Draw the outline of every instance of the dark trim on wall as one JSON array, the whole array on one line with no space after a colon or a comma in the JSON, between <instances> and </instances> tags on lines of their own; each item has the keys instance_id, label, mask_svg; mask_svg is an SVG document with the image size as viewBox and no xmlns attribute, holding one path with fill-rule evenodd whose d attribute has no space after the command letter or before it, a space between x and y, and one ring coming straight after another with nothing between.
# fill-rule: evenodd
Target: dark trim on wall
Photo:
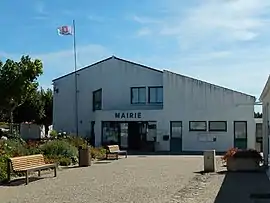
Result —
<instances>
[{"instance_id":1,"label":"dark trim on wall","mask_svg":"<svg viewBox=\"0 0 270 203\"><path fill-rule=\"evenodd\" d=\"M207 121L204 121L197 120L193 121L189 121L189 131L196 131L199 132L197 131L203 132L207 131ZM204 122L206 127L205 129L191 129L191 122Z\"/></svg>"},{"instance_id":2,"label":"dark trim on wall","mask_svg":"<svg viewBox=\"0 0 270 203\"><path fill-rule=\"evenodd\" d=\"M227 121L208 121L208 131L211 132L227 132ZM210 123L214 122L212 123L216 122L216 123L220 122L225 123L225 129L211 129L210 125L211 127Z\"/></svg>"}]
</instances>

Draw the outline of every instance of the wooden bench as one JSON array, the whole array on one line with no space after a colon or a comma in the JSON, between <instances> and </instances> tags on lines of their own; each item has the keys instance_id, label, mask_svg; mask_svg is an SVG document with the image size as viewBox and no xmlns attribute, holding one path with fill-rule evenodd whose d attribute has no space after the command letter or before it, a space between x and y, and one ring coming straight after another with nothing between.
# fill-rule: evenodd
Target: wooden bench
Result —
<instances>
[{"instance_id":1,"label":"wooden bench","mask_svg":"<svg viewBox=\"0 0 270 203\"><path fill-rule=\"evenodd\" d=\"M112 155L118 160L118 156L121 155L125 155L125 158L127 158L127 151L121 150L120 149L118 145L108 145L107 148L106 154L106 158L107 160L109 156Z\"/></svg>"},{"instance_id":2,"label":"wooden bench","mask_svg":"<svg viewBox=\"0 0 270 203\"><path fill-rule=\"evenodd\" d=\"M35 155L24 156L18 157L10 158L9 157L7 170L8 174L8 181L12 180L11 179L11 172L16 173L25 173L26 179L25 177L26 185L29 183L29 173L34 171L38 171L38 175L40 178L41 172L41 170L48 169L54 169L54 177L58 176L57 175L57 170L56 172L57 165L55 164L46 164L44 160L44 156L42 154L39 154Z\"/></svg>"}]
</instances>

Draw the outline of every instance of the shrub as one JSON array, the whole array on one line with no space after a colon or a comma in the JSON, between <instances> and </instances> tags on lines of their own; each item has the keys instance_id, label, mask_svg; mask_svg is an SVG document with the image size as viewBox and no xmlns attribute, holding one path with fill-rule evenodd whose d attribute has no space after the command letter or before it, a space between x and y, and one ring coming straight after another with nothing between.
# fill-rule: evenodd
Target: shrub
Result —
<instances>
[{"instance_id":1,"label":"shrub","mask_svg":"<svg viewBox=\"0 0 270 203\"><path fill-rule=\"evenodd\" d=\"M78 159L78 152L77 148L65 140L52 140L40 146L40 148L43 154L49 158L47 159L62 159L62 157L69 159L71 163L76 163ZM60 165L60 162L59 163Z\"/></svg>"},{"instance_id":2,"label":"shrub","mask_svg":"<svg viewBox=\"0 0 270 203\"><path fill-rule=\"evenodd\" d=\"M5 156L0 156L0 181L8 179L7 178L7 157Z\"/></svg>"},{"instance_id":3,"label":"shrub","mask_svg":"<svg viewBox=\"0 0 270 203\"><path fill-rule=\"evenodd\" d=\"M72 164L72 160L70 158L64 157L59 157L58 160L59 165L64 166L68 166Z\"/></svg>"},{"instance_id":4,"label":"shrub","mask_svg":"<svg viewBox=\"0 0 270 203\"><path fill-rule=\"evenodd\" d=\"M228 158L233 156L238 150L237 148L232 148L228 150L222 158L223 161L226 162L227 162L227 160Z\"/></svg>"},{"instance_id":5,"label":"shrub","mask_svg":"<svg viewBox=\"0 0 270 203\"><path fill-rule=\"evenodd\" d=\"M11 139L4 141L3 144L4 146L2 147L5 155L9 156L10 157L14 157L28 155L30 154L27 148L26 142L25 144L23 141L23 143L19 140L9 140Z\"/></svg>"},{"instance_id":6,"label":"shrub","mask_svg":"<svg viewBox=\"0 0 270 203\"><path fill-rule=\"evenodd\" d=\"M77 148L81 146L86 146L87 144L86 140L81 137L75 136L67 136L66 140L72 145L76 147Z\"/></svg>"},{"instance_id":7,"label":"shrub","mask_svg":"<svg viewBox=\"0 0 270 203\"><path fill-rule=\"evenodd\" d=\"M262 160L262 158L261 154L257 151L253 149L249 149L247 150L239 150L232 156L235 158L253 158L257 159Z\"/></svg>"},{"instance_id":8,"label":"shrub","mask_svg":"<svg viewBox=\"0 0 270 203\"><path fill-rule=\"evenodd\" d=\"M103 147L97 148L91 147L90 151L91 155L92 158L95 159L104 159L106 155L106 149L102 148Z\"/></svg>"},{"instance_id":9,"label":"shrub","mask_svg":"<svg viewBox=\"0 0 270 203\"><path fill-rule=\"evenodd\" d=\"M229 157L240 158L254 158L260 160L258 161L262 161L262 157L260 153L257 151L253 149L244 150L235 148L231 148L231 150L230 148L222 158L223 160L227 162L227 161Z\"/></svg>"},{"instance_id":10,"label":"shrub","mask_svg":"<svg viewBox=\"0 0 270 203\"><path fill-rule=\"evenodd\" d=\"M53 130L51 131L50 132L50 137L54 139L57 138L57 131Z\"/></svg>"}]
</instances>

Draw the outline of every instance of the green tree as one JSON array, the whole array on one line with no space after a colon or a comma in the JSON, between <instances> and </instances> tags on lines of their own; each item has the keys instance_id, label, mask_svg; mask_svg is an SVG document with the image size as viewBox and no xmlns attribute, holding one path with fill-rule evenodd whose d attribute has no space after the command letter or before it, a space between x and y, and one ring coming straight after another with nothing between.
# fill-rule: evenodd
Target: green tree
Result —
<instances>
[{"instance_id":1,"label":"green tree","mask_svg":"<svg viewBox=\"0 0 270 203\"><path fill-rule=\"evenodd\" d=\"M27 99L35 92L38 87L37 79L43 72L43 66L41 61L37 59L33 60L28 56L22 56L19 62L9 59L4 63L0 62L0 93L1 97L0 102L0 107L1 111L7 114L10 123L13 123L13 113L15 109L24 104Z\"/></svg>"},{"instance_id":2,"label":"green tree","mask_svg":"<svg viewBox=\"0 0 270 203\"><path fill-rule=\"evenodd\" d=\"M262 113L258 112L254 112L254 118L262 118Z\"/></svg>"},{"instance_id":3,"label":"green tree","mask_svg":"<svg viewBox=\"0 0 270 203\"><path fill-rule=\"evenodd\" d=\"M27 122L31 122L35 123L44 117L45 114L44 109L44 103L41 96L41 92L37 89L31 93L29 97L26 98L25 102L14 110L14 122L16 123Z\"/></svg>"},{"instance_id":4,"label":"green tree","mask_svg":"<svg viewBox=\"0 0 270 203\"><path fill-rule=\"evenodd\" d=\"M14 114L14 120L16 123L27 122L32 122L37 124L41 124L45 126L46 133L48 132L48 128L52 123L53 101L53 93L51 89L49 89L45 90L41 88L40 90L33 91L30 97L28 97L22 105L15 109Z\"/></svg>"}]
</instances>

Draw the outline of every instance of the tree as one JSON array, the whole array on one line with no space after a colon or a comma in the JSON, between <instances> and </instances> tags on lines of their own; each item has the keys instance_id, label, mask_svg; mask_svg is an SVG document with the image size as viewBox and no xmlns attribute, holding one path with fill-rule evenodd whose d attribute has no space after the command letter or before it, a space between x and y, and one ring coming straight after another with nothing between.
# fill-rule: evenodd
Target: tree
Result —
<instances>
[{"instance_id":1,"label":"tree","mask_svg":"<svg viewBox=\"0 0 270 203\"><path fill-rule=\"evenodd\" d=\"M25 102L14 110L14 122L16 123L27 122L31 122L35 123L41 119L45 115L44 110L44 103L42 99L40 91L37 88L36 90L32 92L30 96L27 98L26 98Z\"/></svg>"},{"instance_id":2,"label":"tree","mask_svg":"<svg viewBox=\"0 0 270 203\"><path fill-rule=\"evenodd\" d=\"M53 93L51 89L47 89L45 92L45 90L41 88L40 90L33 91L30 97L28 97L22 105L15 109L14 114L14 121L18 123L25 122L30 122L44 125L46 133L48 132L49 127L52 123L53 107Z\"/></svg>"},{"instance_id":3,"label":"tree","mask_svg":"<svg viewBox=\"0 0 270 203\"><path fill-rule=\"evenodd\" d=\"M43 73L43 66L41 61L37 59L33 60L28 56L22 56L19 62L8 59L4 64L0 61L0 93L1 97L0 102L0 111L1 111L8 115L9 121L11 123L13 123L13 114L14 110L24 104L27 99L37 90L38 86L37 78Z\"/></svg>"},{"instance_id":4,"label":"tree","mask_svg":"<svg viewBox=\"0 0 270 203\"><path fill-rule=\"evenodd\" d=\"M262 118L262 113L258 112L254 112L254 118Z\"/></svg>"}]
</instances>

